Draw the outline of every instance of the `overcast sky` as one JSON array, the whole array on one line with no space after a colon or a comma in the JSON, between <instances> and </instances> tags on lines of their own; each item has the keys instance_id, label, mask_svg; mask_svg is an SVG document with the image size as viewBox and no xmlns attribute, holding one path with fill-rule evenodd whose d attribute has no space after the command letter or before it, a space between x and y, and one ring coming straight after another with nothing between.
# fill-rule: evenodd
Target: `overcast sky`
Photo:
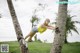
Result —
<instances>
[{"instance_id":1,"label":"overcast sky","mask_svg":"<svg viewBox=\"0 0 80 53\"><path fill-rule=\"evenodd\" d=\"M40 17L40 21L38 25L42 24L45 19L48 18L52 21L51 22L55 21L56 17L56 13L58 12L58 2L57 4L58 0L16 0L18 1L13 0L14 7L16 12L17 16L18 19L23 33L24 37L29 33L31 29L31 25L30 20L32 16L35 9L41 10L36 13L36 14L39 19ZM11 17L9 11L8 6L6 0L0 0L0 13L2 16L2 18L0 18L0 41L8 41L17 40L16 37L15 31L13 25ZM80 3L76 3L74 4L69 4L68 6L68 10L69 10L71 15L75 15L78 17L74 17L73 20L75 20L80 21ZM38 39L41 39L43 42L43 40L47 40L49 42L53 42L54 35L54 31L52 34L52 30L48 30L42 34L38 33L37 34ZM68 40L70 42L77 42L75 41L80 42L80 35L79 35L74 32L73 33L72 31L73 35L72 37L69 33ZM42 10L42 8L37 5L40 4L38 3L47 4L45 8L47 9ZM80 25L78 24L76 24L77 28L80 34L80 26L79 28ZM79 0L75 0L74 2L79 2ZM71 2L73 1L71 0L70 0Z\"/></svg>"}]
</instances>

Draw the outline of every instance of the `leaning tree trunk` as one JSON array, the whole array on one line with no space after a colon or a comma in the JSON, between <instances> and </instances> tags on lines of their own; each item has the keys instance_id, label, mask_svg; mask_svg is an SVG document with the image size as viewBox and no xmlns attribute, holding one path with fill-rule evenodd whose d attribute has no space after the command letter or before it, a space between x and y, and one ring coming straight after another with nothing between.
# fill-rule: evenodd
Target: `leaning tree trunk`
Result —
<instances>
[{"instance_id":1,"label":"leaning tree trunk","mask_svg":"<svg viewBox=\"0 0 80 53\"><path fill-rule=\"evenodd\" d=\"M64 4L60 3L59 5L58 16L57 21L57 25L55 26L59 27L57 29L56 27L54 40L50 53L61 53L62 47L64 43L65 35L65 31L66 27L65 24L66 26L67 13L67 3L62 3ZM67 0L59 0L59 2L65 2L63 1L68 2L68 0Z\"/></svg>"},{"instance_id":2,"label":"leaning tree trunk","mask_svg":"<svg viewBox=\"0 0 80 53\"><path fill-rule=\"evenodd\" d=\"M12 0L7 0L8 6L10 11L11 17L12 15L12 19L16 33L18 41L20 45L21 51L23 53L29 53L27 44L24 39L23 36L19 23L14 9L12 2Z\"/></svg>"}]
</instances>

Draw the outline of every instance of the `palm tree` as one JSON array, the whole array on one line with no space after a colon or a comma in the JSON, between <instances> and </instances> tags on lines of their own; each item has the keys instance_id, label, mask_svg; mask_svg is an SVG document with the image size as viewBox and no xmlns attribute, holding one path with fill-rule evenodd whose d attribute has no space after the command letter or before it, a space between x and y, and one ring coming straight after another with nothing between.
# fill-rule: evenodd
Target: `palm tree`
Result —
<instances>
[{"instance_id":1,"label":"palm tree","mask_svg":"<svg viewBox=\"0 0 80 53\"><path fill-rule=\"evenodd\" d=\"M17 38L20 45L21 51L21 53L29 53L27 44L26 43L23 37L23 36L19 23L16 15L15 10L12 3L12 0L7 0L8 5L10 12L10 13L12 17L12 19L16 33Z\"/></svg>"},{"instance_id":2,"label":"palm tree","mask_svg":"<svg viewBox=\"0 0 80 53\"><path fill-rule=\"evenodd\" d=\"M43 11L47 5L45 4L43 4L39 3L38 6L40 6L42 9L36 9L34 10L32 18L30 21L32 24L32 28L35 26L34 23L36 20L37 22L38 23L40 19L38 18L36 14L36 13L39 11L37 10L42 11L43 8Z\"/></svg>"},{"instance_id":3,"label":"palm tree","mask_svg":"<svg viewBox=\"0 0 80 53\"><path fill-rule=\"evenodd\" d=\"M55 30L55 34L54 41L52 45L52 47L50 53L61 53L62 47L64 43L65 37L65 32L66 26L67 14L67 6L68 2L67 4L68 0L59 0L59 2L66 2L64 3L60 3L59 6L58 13L58 17L56 21L58 22L56 24L57 28Z\"/></svg>"},{"instance_id":4,"label":"palm tree","mask_svg":"<svg viewBox=\"0 0 80 53\"><path fill-rule=\"evenodd\" d=\"M70 16L70 14L68 12L67 18L66 25L65 38L64 42L67 43L68 43L67 39L68 33L71 33L72 36L72 34L71 30L72 30L78 34L80 33L77 31L77 28L75 24L75 23L79 23L80 25L80 22L78 21L73 21L72 18L76 16ZM52 22L51 24L56 24L56 22Z\"/></svg>"},{"instance_id":5,"label":"palm tree","mask_svg":"<svg viewBox=\"0 0 80 53\"><path fill-rule=\"evenodd\" d=\"M30 21L32 23L32 27L36 26L34 24L35 21L37 21L37 23L38 23L40 19L38 18L36 14L38 11L42 11L43 8L43 11L47 5L45 4L43 4L39 3L38 6L40 6L42 9L36 9L34 10L32 18Z\"/></svg>"},{"instance_id":6,"label":"palm tree","mask_svg":"<svg viewBox=\"0 0 80 53\"><path fill-rule=\"evenodd\" d=\"M36 17L36 14L35 16L33 15L31 20L30 21L32 24L32 28L36 26L37 25L33 23L36 22L38 23L39 22L39 18ZM35 41L37 41L37 35L36 33L34 39L35 37Z\"/></svg>"},{"instance_id":7,"label":"palm tree","mask_svg":"<svg viewBox=\"0 0 80 53\"><path fill-rule=\"evenodd\" d=\"M37 16L32 16L32 19L30 21L32 24L32 28L37 25L34 24L35 20L38 24L39 21L39 18L35 17Z\"/></svg>"},{"instance_id":8,"label":"palm tree","mask_svg":"<svg viewBox=\"0 0 80 53\"><path fill-rule=\"evenodd\" d=\"M72 35L71 30L72 30L79 34L77 30L77 28L75 24L76 23L80 23L79 21L73 21L72 18L76 16L70 16L70 14L68 14L67 17L66 26L65 39L65 43L68 43L67 39L68 33L71 33Z\"/></svg>"}]
</instances>

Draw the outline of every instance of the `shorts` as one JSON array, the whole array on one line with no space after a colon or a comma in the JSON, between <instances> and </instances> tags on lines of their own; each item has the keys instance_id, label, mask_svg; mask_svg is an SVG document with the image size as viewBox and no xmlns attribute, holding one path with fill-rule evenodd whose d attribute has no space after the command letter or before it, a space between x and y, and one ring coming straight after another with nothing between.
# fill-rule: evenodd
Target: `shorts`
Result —
<instances>
[{"instance_id":1,"label":"shorts","mask_svg":"<svg viewBox=\"0 0 80 53\"><path fill-rule=\"evenodd\" d=\"M32 32L38 32L38 28L37 27L33 27L32 30Z\"/></svg>"}]
</instances>

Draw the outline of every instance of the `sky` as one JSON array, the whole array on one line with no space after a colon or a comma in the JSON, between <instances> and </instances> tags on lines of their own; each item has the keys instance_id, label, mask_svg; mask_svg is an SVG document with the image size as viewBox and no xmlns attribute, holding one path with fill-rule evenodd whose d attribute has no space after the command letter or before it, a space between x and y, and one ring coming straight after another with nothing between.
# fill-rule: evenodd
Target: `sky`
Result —
<instances>
[{"instance_id":1,"label":"sky","mask_svg":"<svg viewBox=\"0 0 80 53\"><path fill-rule=\"evenodd\" d=\"M43 23L46 18L48 18L52 21L50 22L54 22L56 18L56 14L58 11L58 2L57 4L58 0L53 1L55 0L16 0L18 1L12 0L13 2L14 7L17 15L18 20L20 24L23 34L24 38L31 30L31 24L30 20L32 16L35 9L39 10L38 11L36 14L39 19L40 17L40 20L38 24L36 25L39 25ZM15 31L13 25L10 13L9 12L8 6L6 0L0 0L0 13L2 16L2 18L0 18L0 41L12 41L17 40L16 37ZM74 3L76 4L72 3L74 4L70 4L68 5L68 9L70 12L71 16L75 15L77 16L72 19L73 20L75 20L80 21L80 17L79 19L80 15L80 3ZM48 41L46 42L53 42L54 36L54 31L52 34L52 30L50 30L48 29L47 31L42 34L38 33L36 34L38 35L37 38L43 41L46 40ZM69 42L80 42L80 35L79 35L73 31L72 30L72 35L73 33L72 37L70 33L67 38ZM44 4L46 4L45 9L41 8L43 7L38 6L39 3ZM80 26L79 28L80 25L79 24L74 24L77 26L77 30L79 31L80 34ZM79 2L79 0L75 0L74 2ZM73 0L68 0L71 2L73 2ZM34 41L34 38L33 39Z\"/></svg>"}]
</instances>

